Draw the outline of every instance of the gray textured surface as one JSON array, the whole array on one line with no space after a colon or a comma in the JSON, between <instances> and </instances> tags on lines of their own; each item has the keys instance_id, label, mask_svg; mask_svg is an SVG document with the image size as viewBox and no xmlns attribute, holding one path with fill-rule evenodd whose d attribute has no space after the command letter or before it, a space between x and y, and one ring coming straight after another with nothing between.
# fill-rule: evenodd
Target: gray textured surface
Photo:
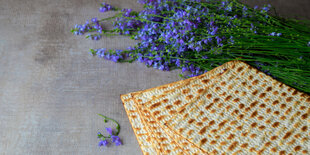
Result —
<instances>
[{"instance_id":1,"label":"gray textured surface","mask_svg":"<svg viewBox=\"0 0 310 155\"><path fill-rule=\"evenodd\" d=\"M112 37L103 39L97 42L87 40L82 37L73 36L69 29L77 23L82 23L87 19L112 15L111 13L101 14L97 11L99 2L95 0L30 0L26 1L18 0L0 0L0 136L0 154L10 155L15 154L75 154L141 154L141 152L119 97L120 94L144 89L179 80L178 71L164 72L149 68L139 63L127 64L118 64L88 55L86 51L91 47L104 47L114 49L119 48L123 49L135 43L126 37ZM111 124L106 125L96 113L100 113L114 118L120 122L122 128L120 136L123 140L124 145L119 147L112 146L108 148L97 148L97 142L96 133ZM297 14L309 19L310 15L309 10L309 0L271 1L278 7L281 14L286 16L293 17ZM110 0L108 2L120 8L133 8L137 10L140 6L133 0L114 1Z\"/></svg>"}]
</instances>

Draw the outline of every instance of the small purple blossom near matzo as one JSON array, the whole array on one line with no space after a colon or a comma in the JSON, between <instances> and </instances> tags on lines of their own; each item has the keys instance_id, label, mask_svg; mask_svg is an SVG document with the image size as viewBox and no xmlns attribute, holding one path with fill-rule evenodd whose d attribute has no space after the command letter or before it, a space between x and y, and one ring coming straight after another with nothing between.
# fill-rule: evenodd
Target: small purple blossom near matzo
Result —
<instances>
[{"instance_id":1,"label":"small purple blossom near matzo","mask_svg":"<svg viewBox=\"0 0 310 155\"><path fill-rule=\"evenodd\" d=\"M106 131L111 135L113 135L112 130L111 128L106 128Z\"/></svg>"},{"instance_id":2,"label":"small purple blossom near matzo","mask_svg":"<svg viewBox=\"0 0 310 155\"><path fill-rule=\"evenodd\" d=\"M115 143L116 146L122 145L122 143L119 137L117 136L112 135L111 138L112 138L112 142Z\"/></svg>"},{"instance_id":3,"label":"small purple blossom near matzo","mask_svg":"<svg viewBox=\"0 0 310 155\"><path fill-rule=\"evenodd\" d=\"M103 146L107 146L109 142L106 140L101 140L98 144L99 147Z\"/></svg>"}]
</instances>

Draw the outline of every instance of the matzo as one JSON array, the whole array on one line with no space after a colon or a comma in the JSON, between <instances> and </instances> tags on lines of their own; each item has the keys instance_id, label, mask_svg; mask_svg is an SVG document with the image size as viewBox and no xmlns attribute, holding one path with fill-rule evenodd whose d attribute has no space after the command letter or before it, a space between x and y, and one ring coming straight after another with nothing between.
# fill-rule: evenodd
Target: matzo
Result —
<instances>
[{"instance_id":1,"label":"matzo","mask_svg":"<svg viewBox=\"0 0 310 155\"><path fill-rule=\"evenodd\" d=\"M132 98L131 93L124 95L121 96L121 99L124 105L124 107L135 134L141 149L144 155L156 154L160 152L158 151L159 147L154 146L152 142L154 142L153 141L149 135L149 134L146 129L146 128L142 122L141 118L135 106L134 105Z\"/></svg>"},{"instance_id":2,"label":"matzo","mask_svg":"<svg viewBox=\"0 0 310 155\"><path fill-rule=\"evenodd\" d=\"M152 94L144 98L153 98L149 101L143 102L143 95L136 95L136 102L141 102L151 113L154 118L161 124L166 126L177 133L208 152L221 153L266 154L277 153L281 154L286 153L308 153L310 145L309 140L309 126L310 122L309 117L310 110L309 105L310 99L308 95L282 84L244 63L239 61L231 61L207 73L202 76L190 79L186 84L169 91L159 97L152 97ZM169 105L174 106L169 110L165 109Z\"/></svg>"},{"instance_id":3,"label":"matzo","mask_svg":"<svg viewBox=\"0 0 310 155\"><path fill-rule=\"evenodd\" d=\"M164 133L158 125L152 124L149 123L149 119L147 115L142 115L142 114L139 110L134 104L130 94L126 94L121 96L126 111L139 144L144 155L145 154L190 154L185 150L182 149L185 147L180 147L175 141Z\"/></svg>"},{"instance_id":4,"label":"matzo","mask_svg":"<svg viewBox=\"0 0 310 155\"><path fill-rule=\"evenodd\" d=\"M159 135L163 137L157 137L157 141L161 143L166 145L166 144L176 147L173 145L177 144L182 150L182 152L178 152L177 150L177 153L188 154L202 154L206 153L204 152L198 147L194 145L188 141L184 138L178 135L166 127L161 125L155 121L155 120L150 114L148 110L139 105L136 105L140 112L141 112L141 116L146 119L144 119L146 123L149 127L153 128L155 127L157 131L154 131L152 132L156 134L154 135ZM176 154L176 152L174 151L166 151L165 155L166 154ZM169 149L168 145L167 148L163 150L172 150L174 149Z\"/></svg>"},{"instance_id":5,"label":"matzo","mask_svg":"<svg viewBox=\"0 0 310 155\"><path fill-rule=\"evenodd\" d=\"M204 154L200 149L192 144L182 137L179 136L169 130L165 130L168 134L163 131L160 127L157 122L154 121L149 115L145 109L140 109L143 107L133 107L133 103L131 98L132 94L131 93L129 94L121 95L122 100L125 105L125 108L128 115L131 123L136 123L138 122L132 121L133 118L129 117L132 115L134 109L136 113L134 115L135 120L140 119L141 123L137 123L139 124L139 127L144 126L143 130L147 132L148 137L139 137L137 138L140 145L144 154L147 154L142 147L143 147L144 141L144 140L148 140L152 139L154 149L160 151L157 151L157 154ZM156 88L147 90L149 91L147 92L156 92L158 94L157 97L163 92L173 88L178 85L173 86L173 84L169 84ZM137 124L132 124L135 134L138 135L137 132L136 128L133 126L137 126ZM129 109L127 108L132 109L132 110L127 110ZM139 114L139 116L136 115Z\"/></svg>"}]
</instances>

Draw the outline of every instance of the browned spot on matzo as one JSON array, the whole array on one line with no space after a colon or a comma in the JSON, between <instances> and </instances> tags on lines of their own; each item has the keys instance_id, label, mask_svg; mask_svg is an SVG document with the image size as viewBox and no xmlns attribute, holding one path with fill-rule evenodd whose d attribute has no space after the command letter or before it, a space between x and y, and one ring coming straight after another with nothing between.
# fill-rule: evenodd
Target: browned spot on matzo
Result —
<instances>
[{"instance_id":1,"label":"browned spot on matzo","mask_svg":"<svg viewBox=\"0 0 310 155\"><path fill-rule=\"evenodd\" d=\"M286 97L286 102L291 102L293 99L293 97L288 97L287 99Z\"/></svg>"},{"instance_id":2,"label":"browned spot on matzo","mask_svg":"<svg viewBox=\"0 0 310 155\"><path fill-rule=\"evenodd\" d=\"M253 134L249 136L252 138L252 139L256 137L257 135L258 134Z\"/></svg>"},{"instance_id":3,"label":"browned spot on matzo","mask_svg":"<svg viewBox=\"0 0 310 155\"><path fill-rule=\"evenodd\" d=\"M241 101L240 100L239 98L236 98L232 101L237 102Z\"/></svg>"},{"instance_id":4,"label":"browned spot on matzo","mask_svg":"<svg viewBox=\"0 0 310 155\"><path fill-rule=\"evenodd\" d=\"M266 104L262 104L258 107L263 108L267 107L266 106Z\"/></svg>"},{"instance_id":5,"label":"browned spot on matzo","mask_svg":"<svg viewBox=\"0 0 310 155\"><path fill-rule=\"evenodd\" d=\"M272 87L267 87L266 91L268 92L272 91Z\"/></svg>"},{"instance_id":6,"label":"browned spot on matzo","mask_svg":"<svg viewBox=\"0 0 310 155\"><path fill-rule=\"evenodd\" d=\"M231 140L236 137L235 136L234 134L230 134L227 138L227 140Z\"/></svg>"},{"instance_id":7,"label":"browned spot on matzo","mask_svg":"<svg viewBox=\"0 0 310 155\"><path fill-rule=\"evenodd\" d=\"M226 97L225 100L226 101L228 101L233 97L230 95Z\"/></svg>"},{"instance_id":8,"label":"browned spot on matzo","mask_svg":"<svg viewBox=\"0 0 310 155\"><path fill-rule=\"evenodd\" d=\"M306 112L305 114L301 115L301 119L303 119L303 120L307 119L308 115Z\"/></svg>"},{"instance_id":9,"label":"browned spot on matzo","mask_svg":"<svg viewBox=\"0 0 310 155\"><path fill-rule=\"evenodd\" d=\"M237 119L240 120L244 118L244 116L245 115L241 114L239 115L238 115Z\"/></svg>"},{"instance_id":10,"label":"browned spot on matzo","mask_svg":"<svg viewBox=\"0 0 310 155\"><path fill-rule=\"evenodd\" d=\"M259 82L257 79L252 82L253 85L257 85Z\"/></svg>"},{"instance_id":11,"label":"browned spot on matzo","mask_svg":"<svg viewBox=\"0 0 310 155\"><path fill-rule=\"evenodd\" d=\"M257 116L258 112L256 111L254 111L251 115L250 117L252 118Z\"/></svg>"},{"instance_id":12,"label":"browned spot on matzo","mask_svg":"<svg viewBox=\"0 0 310 155\"><path fill-rule=\"evenodd\" d=\"M159 102L156 103L150 106L150 109L154 109L160 106L162 104Z\"/></svg>"},{"instance_id":13,"label":"browned spot on matzo","mask_svg":"<svg viewBox=\"0 0 310 155\"><path fill-rule=\"evenodd\" d=\"M203 89L198 89L197 93L200 94L205 90Z\"/></svg>"},{"instance_id":14,"label":"browned spot on matzo","mask_svg":"<svg viewBox=\"0 0 310 155\"><path fill-rule=\"evenodd\" d=\"M190 124L192 124L195 120L196 119L191 119L187 122Z\"/></svg>"},{"instance_id":15,"label":"browned spot on matzo","mask_svg":"<svg viewBox=\"0 0 310 155\"><path fill-rule=\"evenodd\" d=\"M205 138L201 140L200 143L202 145L204 145L207 141L207 139Z\"/></svg>"},{"instance_id":16,"label":"browned spot on matzo","mask_svg":"<svg viewBox=\"0 0 310 155\"><path fill-rule=\"evenodd\" d=\"M277 136L272 136L270 139L273 141L277 139Z\"/></svg>"},{"instance_id":17,"label":"browned spot on matzo","mask_svg":"<svg viewBox=\"0 0 310 155\"><path fill-rule=\"evenodd\" d=\"M221 99L217 98L214 98L216 99L213 99L214 104L215 103L219 101Z\"/></svg>"},{"instance_id":18,"label":"browned spot on matzo","mask_svg":"<svg viewBox=\"0 0 310 155\"><path fill-rule=\"evenodd\" d=\"M161 115L163 116L160 116L156 119L159 121L160 121L166 117L166 115Z\"/></svg>"},{"instance_id":19,"label":"browned spot on matzo","mask_svg":"<svg viewBox=\"0 0 310 155\"><path fill-rule=\"evenodd\" d=\"M243 67L239 67L237 70L237 72L239 72L243 70Z\"/></svg>"},{"instance_id":20,"label":"browned spot on matzo","mask_svg":"<svg viewBox=\"0 0 310 155\"><path fill-rule=\"evenodd\" d=\"M207 126L203 127L199 132L200 135L202 135L207 131L205 130L209 127Z\"/></svg>"},{"instance_id":21,"label":"browned spot on matzo","mask_svg":"<svg viewBox=\"0 0 310 155\"><path fill-rule=\"evenodd\" d=\"M266 93L261 93L259 96L259 98L264 98L266 95Z\"/></svg>"},{"instance_id":22,"label":"browned spot on matzo","mask_svg":"<svg viewBox=\"0 0 310 155\"><path fill-rule=\"evenodd\" d=\"M257 119L259 120L263 120L265 118L262 116L258 116Z\"/></svg>"},{"instance_id":23,"label":"browned spot on matzo","mask_svg":"<svg viewBox=\"0 0 310 155\"><path fill-rule=\"evenodd\" d=\"M170 115L175 114L178 112L176 110L172 110L168 112L170 113L168 114L172 114Z\"/></svg>"},{"instance_id":24,"label":"browned spot on matzo","mask_svg":"<svg viewBox=\"0 0 310 155\"><path fill-rule=\"evenodd\" d=\"M182 101L178 100L173 103L173 104L177 106L181 104L181 102Z\"/></svg>"},{"instance_id":25,"label":"browned spot on matzo","mask_svg":"<svg viewBox=\"0 0 310 155\"><path fill-rule=\"evenodd\" d=\"M183 94L188 94L190 91L190 89L188 88L183 90L182 91Z\"/></svg>"},{"instance_id":26,"label":"browned spot on matzo","mask_svg":"<svg viewBox=\"0 0 310 155\"><path fill-rule=\"evenodd\" d=\"M285 112L285 115L287 115L292 111L292 107L288 108Z\"/></svg>"},{"instance_id":27,"label":"browned spot on matzo","mask_svg":"<svg viewBox=\"0 0 310 155\"><path fill-rule=\"evenodd\" d=\"M153 115L155 116L161 113L159 112L161 111L156 111L152 113L154 114Z\"/></svg>"},{"instance_id":28,"label":"browned spot on matzo","mask_svg":"<svg viewBox=\"0 0 310 155\"><path fill-rule=\"evenodd\" d=\"M257 126L257 123L255 122L251 124L251 127L254 128Z\"/></svg>"},{"instance_id":29,"label":"browned spot on matzo","mask_svg":"<svg viewBox=\"0 0 310 155\"><path fill-rule=\"evenodd\" d=\"M302 149L301 146L296 146L294 149L294 151L298 152L299 151Z\"/></svg>"},{"instance_id":30,"label":"browned spot on matzo","mask_svg":"<svg viewBox=\"0 0 310 155\"><path fill-rule=\"evenodd\" d=\"M212 94L207 94L206 98L207 97L209 100L212 96Z\"/></svg>"},{"instance_id":31,"label":"browned spot on matzo","mask_svg":"<svg viewBox=\"0 0 310 155\"><path fill-rule=\"evenodd\" d=\"M290 132L288 132L284 135L283 139L286 139L292 135L292 133Z\"/></svg>"},{"instance_id":32,"label":"browned spot on matzo","mask_svg":"<svg viewBox=\"0 0 310 155\"><path fill-rule=\"evenodd\" d=\"M255 95L258 93L258 90L254 90L252 93L252 95L256 96Z\"/></svg>"},{"instance_id":33,"label":"browned spot on matzo","mask_svg":"<svg viewBox=\"0 0 310 155\"><path fill-rule=\"evenodd\" d=\"M217 142L214 140L210 142L210 145L215 145Z\"/></svg>"},{"instance_id":34,"label":"browned spot on matzo","mask_svg":"<svg viewBox=\"0 0 310 155\"><path fill-rule=\"evenodd\" d=\"M228 151L232 151L237 147L238 143L236 140L235 142L234 142L228 147Z\"/></svg>"},{"instance_id":35,"label":"browned spot on matzo","mask_svg":"<svg viewBox=\"0 0 310 155\"><path fill-rule=\"evenodd\" d=\"M295 91L291 94L295 96L298 92L296 89Z\"/></svg>"},{"instance_id":36,"label":"browned spot on matzo","mask_svg":"<svg viewBox=\"0 0 310 155\"><path fill-rule=\"evenodd\" d=\"M246 106L243 104L239 104L239 108L242 109Z\"/></svg>"},{"instance_id":37,"label":"browned spot on matzo","mask_svg":"<svg viewBox=\"0 0 310 155\"><path fill-rule=\"evenodd\" d=\"M204 79L206 80L202 80L202 83L206 84L211 80L208 79Z\"/></svg>"},{"instance_id":38,"label":"browned spot on matzo","mask_svg":"<svg viewBox=\"0 0 310 155\"><path fill-rule=\"evenodd\" d=\"M258 103L258 101L255 101L251 103L250 106L251 108L255 107Z\"/></svg>"},{"instance_id":39,"label":"browned spot on matzo","mask_svg":"<svg viewBox=\"0 0 310 155\"><path fill-rule=\"evenodd\" d=\"M248 78L248 80L252 80L253 78L253 76L251 74Z\"/></svg>"},{"instance_id":40,"label":"browned spot on matzo","mask_svg":"<svg viewBox=\"0 0 310 155\"><path fill-rule=\"evenodd\" d=\"M193 95L188 95L187 97L186 95L186 100L189 100L193 98Z\"/></svg>"},{"instance_id":41,"label":"browned spot on matzo","mask_svg":"<svg viewBox=\"0 0 310 155\"><path fill-rule=\"evenodd\" d=\"M167 105L165 108L168 110L172 108L174 106L170 105Z\"/></svg>"},{"instance_id":42,"label":"browned spot on matzo","mask_svg":"<svg viewBox=\"0 0 310 155\"><path fill-rule=\"evenodd\" d=\"M248 147L248 143L245 143L240 146L240 147L244 149L246 149Z\"/></svg>"}]
</instances>

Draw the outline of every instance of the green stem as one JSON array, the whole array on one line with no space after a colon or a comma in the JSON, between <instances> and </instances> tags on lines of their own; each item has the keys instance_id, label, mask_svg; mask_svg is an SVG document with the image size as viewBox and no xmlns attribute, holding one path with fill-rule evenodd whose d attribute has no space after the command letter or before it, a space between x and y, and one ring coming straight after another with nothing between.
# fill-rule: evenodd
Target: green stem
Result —
<instances>
[{"instance_id":1,"label":"green stem","mask_svg":"<svg viewBox=\"0 0 310 155\"><path fill-rule=\"evenodd\" d=\"M100 116L104 118L104 122L107 123L108 121L109 120L115 123L116 125L116 130L117 130L115 134L113 132L113 135L117 136L120 132L120 126L118 122L113 119L110 118L101 114L97 114ZM111 135L107 136L109 137L103 136L105 138L111 138Z\"/></svg>"}]
</instances>

